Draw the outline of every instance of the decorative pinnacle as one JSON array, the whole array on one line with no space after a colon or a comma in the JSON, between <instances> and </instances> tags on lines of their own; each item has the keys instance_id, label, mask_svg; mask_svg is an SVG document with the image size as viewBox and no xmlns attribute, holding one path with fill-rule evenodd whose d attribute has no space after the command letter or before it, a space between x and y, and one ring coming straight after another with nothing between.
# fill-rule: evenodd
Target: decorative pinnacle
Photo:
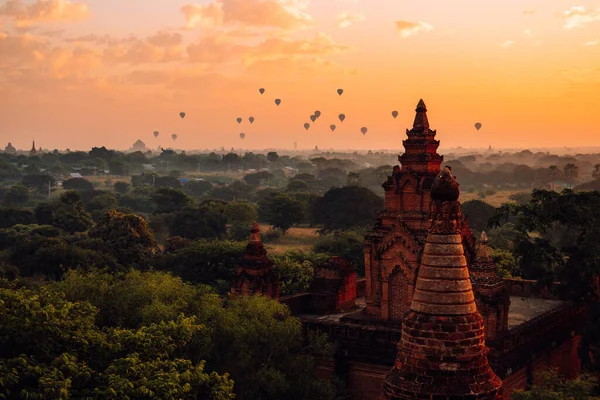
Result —
<instances>
[{"instance_id":1,"label":"decorative pinnacle","mask_svg":"<svg viewBox=\"0 0 600 400\"><path fill-rule=\"evenodd\" d=\"M427 112L426 106L423 100L421 98L417 106L416 110L416 114L413 125L413 130L416 132L421 132L423 133L429 131L429 124L426 112Z\"/></svg>"},{"instance_id":2,"label":"decorative pinnacle","mask_svg":"<svg viewBox=\"0 0 600 400\"><path fill-rule=\"evenodd\" d=\"M476 256L478 260L491 260L491 252L488 246L488 237L484 230L480 236L478 245L476 253Z\"/></svg>"},{"instance_id":3,"label":"decorative pinnacle","mask_svg":"<svg viewBox=\"0 0 600 400\"><path fill-rule=\"evenodd\" d=\"M260 234L260 228L256 221L252 224L250 231L251 232L250 239L250 243L261 243Z\"/></svg>"},{"instance_id":4,"label":"decorative pinnacle","mask_svg":"<svg viewBox=\"0 0 600 400\"><path fill-rule=\"evenodd\" d=\"M450 166L445 166L444 168L437 176L431 187L431 197L433 201L457 201L459 197L459 185L455 178L452 174Z\"/></svg>"}]
</instances>

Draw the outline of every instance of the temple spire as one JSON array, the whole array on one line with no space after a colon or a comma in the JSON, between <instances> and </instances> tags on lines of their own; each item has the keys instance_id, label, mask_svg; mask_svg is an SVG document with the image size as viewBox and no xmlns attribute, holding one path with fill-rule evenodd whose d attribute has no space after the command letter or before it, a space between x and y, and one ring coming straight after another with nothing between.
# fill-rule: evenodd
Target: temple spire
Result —
<instances>
[{"instance_id":1,"label":"temple spire","mask_svg":"<svg viewBox=\"0 0 600 400\"><path fill-rule=\"evenodd\" d=\"M260 232L260 228L257 222L255 221L252 225L250 231L251 233L249 242L255 244L259 244L261 243Z\"/></svg>"},{"instance_id":2,"label":"temple spire","mask_svg":"<svg viewBox=\"0 0 600 400\"><path fill-rule=\"evenodd\" d=\"M416 109L416 113L413 125L413 132L426 133L429 131L429 125L426 106L423 100L424 99L420 99Z\"/></svg>"}]
</instances>

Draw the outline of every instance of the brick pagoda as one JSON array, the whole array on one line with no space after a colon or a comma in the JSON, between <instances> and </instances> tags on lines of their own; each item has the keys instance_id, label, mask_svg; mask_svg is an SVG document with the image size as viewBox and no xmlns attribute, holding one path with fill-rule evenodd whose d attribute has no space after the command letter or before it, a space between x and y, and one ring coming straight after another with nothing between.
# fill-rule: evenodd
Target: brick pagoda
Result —
<instances>
[{"instance_id":1,"label":"brick pagoda","mask_svg":"<svg viewBox=\"0 0 600 400\"><path fill-rule=\"evenodd\" d=\"M431 187L431 199L430 224L410 310L403 321L401 340L398 345L398 352L394 366L384 382L382 399L502 399L502 383L488 364L484 333L484 320L477 310L461 237L462 219L460 208L458 184L447 166L438 176Z\"/></svg>"},{"instance_id":2,"label":"brick pagoda","mask_svg":"<svg viewBox=\"0 0 600 400\"><path fill-rule=\"evenodd\" d=\"M241 295L264 295L275 299L279 299L279 283L275 274L272 269L273 263L267 256L267 252L262 243L260 237L260 229L258 224L254 222L251 228L250 240L246 247L245 253L238 269L232 286L231 293L234 298Z\"/></svg>"},{"instance_id":3,"label":"brick pagoda","mask_svg":"<svg viewBox=\"0 0 600 400\"><path fill-rule=\"evenodd\" d=\"M418 103L412 129L406 131L407 139L402 142L406 152L398 157L401 165L393 168L392 174L383 185L385 192L385 208L379 215L374 228L365 239L366 309L366 314L385 321L401 321L411 304L419 262L428 229L431 199L430 194L431 186L440 170L443 157L436 152L440 142L435 139L436 131L430 129L425 102L421 99ZM467 253L467 262L470 263L473 257L473 247L474 239L466 221L461 232Z\"/></svg>"}]
</instances>

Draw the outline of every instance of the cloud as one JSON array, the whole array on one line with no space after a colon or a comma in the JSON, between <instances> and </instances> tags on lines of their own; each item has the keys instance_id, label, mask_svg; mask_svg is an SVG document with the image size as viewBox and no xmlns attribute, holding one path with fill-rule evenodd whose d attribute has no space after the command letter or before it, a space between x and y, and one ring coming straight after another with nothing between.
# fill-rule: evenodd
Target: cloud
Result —
<instances>
[{"instance_id":1,"label":"cloud","mask_svg":"<svg viewBox=\"0 0 600 400\"><path fill-rule=\"evenodd\" d=\"M363 21L365 18L364 14L360 13L349 13L345 12L340 14L337 17L337 26L340 28L345 28L350 26L355 22Z\"/></svg>"},{"instance_id":2,"label":"cloud","mask_svg":"<svg viewBox=\"0 0 600 400\"><path fill-rule=\"evenodd\" d=\"M413 22L404 20L396 21L396 26L401 36L405 38L416 34L422 31L427 32L431 31L435 27L425 22Z\"/></svg>"},{"instance_id":3,"label":"cloud","mask_svg":"<svg viewBox=\"0 0 600 400\"><path fill-rule=\"evenodd\" d=\"M500 46L504 48L508 48L515 44L515 41L509 40L507 41L506 41L500 44Z\"/></svg>"},{"instance_id":4,"label":"cloud","mask_svg":"<svg viewBox=\"0 0 600 400\"><path fill-rule=\"evenodd\" d=\"M586 46L595 46L599 44L600 44L600 40L597 40L593 41L588 41L583 44Z\"/></svg>"},{"instance_id":5,"label":"cloud","mask_svg":"<svg viewBox=\"0 0 600 400\"><path fill-rule=\"evenodd\" d=\"M193 29L199 26L204 27L216 27L226 25L230 26L235 24L260 28L267 27L284 29L288 30L304 28L314 24L312 17L305 12L309 2L299 0L215 0L211 3L200 5L190 4L182 6L181 11L185 15L187 29Z\"/></svg>"},{"instance_id":6,"label":"cloud","mask_svg":"<svg viewBox=\"0 0 600 400\"><path fill-rule=\"evenodd\" d=\"M34 3L26 4L21 0L7 0L5 4L0 7L0 16L11 18L15 22L17 26L26 26L38 22L62 22L82 20L87 18L90 14L88 7L84 3L74 2L67 0L36 0Z\"/></svg>"},{"instance_id":7,"label":"cloud","mask_svg":"<svg viewBox=\"0 0 600 400\"><path fill-rule=\"evenodd\" d=\"M532 9L527 9L529 10L524 10L523 13L525 15L533 15L537 12L536 11Z\"/></svg>"},{"instance_id":8,"label":"cloud","mask_svg":"<svg viewBox=\"0 0 600 400\"><path fill-rule=\"evenodd\" d=\"M569 10L565 11L563 17L565 19L565 23L564 28L570 30L570 29L582 27L588 23L600 20L600 8L594 11L590 10L586 10L585 6L572 6Z\"/></svg>"},{"instance_id":9,"label":"cloud","mask_svg":"<svg viewBox=\"0 0 600 400\"><path fill-rule=\"evenodd\" d=\"M524 29L524 35L530 36L532 35L532 31L530 29L526 29L525 31Z\"/></svg>"}]
</instances>

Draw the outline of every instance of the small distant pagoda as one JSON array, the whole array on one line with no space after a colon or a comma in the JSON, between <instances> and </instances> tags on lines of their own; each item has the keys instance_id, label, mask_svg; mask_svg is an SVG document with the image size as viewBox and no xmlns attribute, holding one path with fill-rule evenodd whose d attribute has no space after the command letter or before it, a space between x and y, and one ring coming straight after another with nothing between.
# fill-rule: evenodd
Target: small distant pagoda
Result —
<instances>
[{"instance_id":1,"label":"small distant pagoda","mask_svg":"<svg viewBox=\"0 0 600 400\"><path fill-rule=\"evenodd\" d=\"M35 145L35 141L33 141L32 148L30 151L30 156L35 156L39 153L38 152L36 149Z\"/></svg>"},{"instance_id":2,"label":"small distant pagoda","mask_svg":"<svg viewBox=\"0 0 600 400\"><path fill-rule=\"evenodd\" d=\"M5 148L5 153L10 154L16 154L16 148L9 142L7 146Z\"/></svg>"},{"instance_id":3,"label":"small distant pagoda","mask_svg":"<svg viewBox=\"0 0 600 400\"><path fill-rule=\"evenodd\" d=\"M272 268L274 262L267 257L267 252L262 243L260 237L260 229L258 224L254 222L251 228L250 240L246 247L244 255L240 265L237 270L236 275L231 290L232 297L236 297L246 295L263 295L275 299L279 299L279 282Z\"/></svg>"},{"instance_id":4,"label":"small distant pagoda","mask_svg":"<svg viewBox=\"0 0 600 400\"><path fill-rule=\"evenodd\" d=\"M477 309L468 270L461 236L462 220L460 208L458 184L447 166L436 178L431 188L430 228L426 240L410 309L402 324L402 333L394 366L384 381L382 400L417 399L435 399L444 400L459 399L496 400L503 399L502 381L492 370L487 359L488 350L484 336L484 321Z\"/></svg>"}]
</instances>

